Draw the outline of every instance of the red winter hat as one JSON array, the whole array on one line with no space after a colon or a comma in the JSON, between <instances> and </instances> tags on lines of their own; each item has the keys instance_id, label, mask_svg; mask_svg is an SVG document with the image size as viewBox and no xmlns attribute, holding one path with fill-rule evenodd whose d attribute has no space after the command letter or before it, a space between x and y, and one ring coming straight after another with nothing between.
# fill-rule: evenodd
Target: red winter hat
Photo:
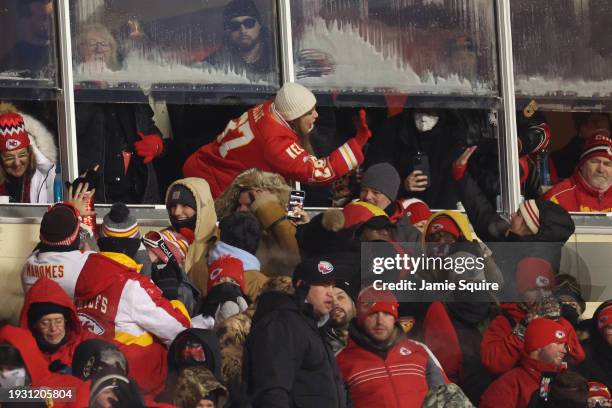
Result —
<instances>
[{"instance_id":1,"label":"red winter hat","mask_svg":"<svg viewBox=\"0 0 612 408\"><path fill-rule=\"evenodd\" d=\"M239 285L243 294L246 293L244 270L242 261L234 257L227 255L223 255L212 262L209 266L209 273L207 285L207 292L210 292L213 287L221 283L222 278L229 278Z\"/></svg>"},{"instance_id":2,"label":"red winter hat","mask_svg":"<svg viewBox=\"0 0 612 408\"><path fill-rule=\"evenodd\" d=\"M599 330L601 330L609 325L612 325L612 305L611 305L604 307L599 313L597 317L597 322Z\"/></svg>"},{"instance_id":3,"label":"red winter hat","mask_svg":"<svg viewBox=\"0 0 612 408\"><path fill-rule=\"evenodd\" d=\"M161 244L162 241L165 245L165 246L175 258L178 264L182 265L186 256L189 246L189 239L177 232L169 228L156 232L158 231L150 231L143 237L143 244L155 254L164 264L168 262L169 258Z\"/></svg>"},{"instance_id":4,"label":"red winter hat","mask_svg":"<svg viewBox=\"0 0 612 408\"><path fill-rule=\"evenodd\" d=\"M554 273L550 262L542 258L534 257L527 257L518 262L516 274L516 284L517 290L521 295L531 289L545 288L552 289L555 279Z\"/></svg>"},{"instance_id":5,"label":"red winter hat","mask_svg":"<svg viewBox=\"0 0 612 408\"><path fill-rule=\"evenodd\" d=\"M593 157L603 157L612 160L612 140L609 136L609 134L599 133L587 139L584 143L584 148L582 153L580 157L579 165L581 165L589 159Z\"/></svg>"},{"instance_id":6,"label":"red winter hat","mask_svg":"<svg viewBox=\"0 0 612 408\"><path fill-rule=\"evenodd\" d=\"M29 146L30 142L28 134L26 130L23 118L19 113L11 111L0 113L0 152L6 152L24 148Z\"/></svg>"},{"instance_id":7,"label":"red winter hat","mask_svg":"<svg viewBox=\"0 0 612 408\"><path fill-rule=\"evenodd\" d=\"M525 332L524 341L524 350L528 353L539 349L553 343L567 343L568 339L564 326L555 321L543 318L538 318L533 320L529 323Z\"/></svg>"},{"instance_id":8,"label":"red winter hat","mask_svg":"<svg viewBox=\"0 0 612 408\"><path fill-rule=\"evenodd\" d=\"M455 237L455 239L458 239L461 233L459 228L455 221L449 217L444 215L434 219L428 226L425 235L426 239L432 234L440 231L444 231L449 233Z\"/></svg>"},{"instance_id":9,"label":"red winter hat","mask_svg":"<svg viewBox=\"0 0 612 408\"><path fill-rule=\"evenodd\" d=\"M415 224L419 222L428 220L432 214L427 204L423 201L418 199L413 198L411 199L407 199L402 202L402 205L406 210L411 223Z\"/></svg>"},{"instance_id":10,"label":"red winter hat","mask_svg":"<svg viewBox=\"0 0 612 408\"><path fill-rule=\"evenodd\" d=\"M612 403L612 395L606 385L598 382L588 382L589 389L588 398L597 397L602 397L606 399Z\"/></svg>"},{"instance_id":11,"label":"red winter hat","mask_svg":"<svg viewBox=\"0 0 612 408\"><path fill-rule=\"evenodd\" d=\"M376 216L381 216L379 215L387 216L383 210L372 204L363 201L357 200L346 205L342 210L344 217L344 228L349 228L363 223Z\"/></svg>"},{"instance_id":12,"label":"red winter hat","mask_svg":"<svg viewBox=\"0 0 612 408\"><path fill-rule=\"evenodd\" d=\"M398 308L399 306L396 298L392 292L385 290L376 290L371 286L362 290L359 295L357 301L357 320L360 326L363 326L363 323L369 315L379 312L384 312L392 315L397 321L398 315Z\"/></svg>"}]
</instances>

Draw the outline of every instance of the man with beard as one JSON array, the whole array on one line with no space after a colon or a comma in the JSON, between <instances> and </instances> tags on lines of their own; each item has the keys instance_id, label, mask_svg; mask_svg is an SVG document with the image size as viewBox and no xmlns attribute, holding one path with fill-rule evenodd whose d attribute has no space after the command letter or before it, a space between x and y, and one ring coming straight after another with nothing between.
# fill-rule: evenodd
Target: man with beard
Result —
<instances>
[{"instance_id":1,"label":"man with beard","mask_svg":"<svg viewBox=\"0 0 612 408\"><path fill-rule=\"evenodd\" d=\"M612 206L612 169L612 139L602 132L585 141L585 147L580 157L579 163L571 177L555 185L544 197L559 205L568 211L579 212L612 212Z\"/></svg>"},{"instance_id":2,"label":"man with beard","mask_svg":"<svg viewBox=\"0 0 612 408\"><path fill-rule=\"evenodd\" d=\"M331 348L334 353L336 353L346 346L348 338L348 329L350 321L354 318L356 314L353 296L355 295L351 289L356 289L337 281L336 286L332 289L333 299L333 307L330 313L328 322L324 327L324 339Z\"/></svg>"},{"instance_id":3,"label":"man with beard","mask_svg":"<svg viewBox=\"0 0 612 408\"><path fill-rule=\"evenodd\" d=\"M208 57L205 62L220 68L228 67L238 73L245 73L249 76L259 77L273 72L274 52L272 47L270 33L267 27L263 26L259 11L251 0L232 0L225 7L223 11L224 43L222 48Z\"/></svg>"},{"instance_id":4,"label":"man with beard","mask_svg":"<svg viewBox=\"0 0 612 408\"><path fill-rule=\"evenodd\" d=\"M239 118L230 121L226 128L213 142L203 146L187 159L183 167L183 176L204 178L210 186L213 198L218 197L239 173L247 169L252 168L278 173L288 180L294 180L309 184L327 185L362 164L364 158L362 149L372 134L367 126L364 109L360 111L360 125L355 136L339 147L326 157L318 158L313 155L309 135L318 116L315 96L305 87L296 83L288 82L279 91L274 100L269 100L250 109Z\"/></svg>"}]
</instances>

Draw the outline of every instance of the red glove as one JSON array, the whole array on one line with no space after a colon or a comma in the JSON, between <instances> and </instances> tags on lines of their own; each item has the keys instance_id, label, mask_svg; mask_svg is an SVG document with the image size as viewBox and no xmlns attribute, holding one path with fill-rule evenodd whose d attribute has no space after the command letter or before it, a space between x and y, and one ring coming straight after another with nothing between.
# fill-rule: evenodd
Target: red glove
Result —
<instances>
[{"instance_id":1,"label":"red glove","mask_svg":"<svg viewBox=\"0 0 612 408\"><path fill-rule=\"evenodd\" d=\"M453 180L457 181L461 180L464 176L467 168L467 163L463 165L460 165L456 163L453 163L451 171L451 173Z\"/></svg>"},{"instance_id":2,"label":"red glove","mask_svg":"<svg viewBox=\"0 0 612 408\"><path fill-rule=\"evenodd\" d=\"M359 112L359 120L360 118L359 125L356 135L354 136L358 143L362 146L364 146L372 135L372 133L369 128L367 124L366 117L366 111L362 108Z\"/></svg>"},{"instance_id":3,"label":"red glove","mask_svg":"<svg viewBox=\"0 0 612 408\"><path fill-rule=\"evenodd\" d=\"M142 140L134 142L134 145L137 155L144 158L144 164L148 164L156 157L162 154L164 147L163 140L158 134L154 134L146 135L141 132L137 132L138 135Z\"/></svg>"}]
</instances>

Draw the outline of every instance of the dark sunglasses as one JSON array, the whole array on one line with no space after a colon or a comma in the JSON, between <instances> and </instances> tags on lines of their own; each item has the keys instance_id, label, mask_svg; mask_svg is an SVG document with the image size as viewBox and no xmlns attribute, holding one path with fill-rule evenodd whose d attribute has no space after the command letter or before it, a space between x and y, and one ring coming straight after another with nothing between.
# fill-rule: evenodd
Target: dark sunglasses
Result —
<instances>
[{"instance_id":1,"label":"dark sunglasses","mask_svg":"<svg viewBox=\"0 0 612 408\"><path fill-rule=\"evenodd\" d=\"M256 25L257 21L256 19L252 18L248 18L242 21L233 21L227 22L225 28L231 31L236 31L240 30L241 26L243 26L247 29L251 29Z\"/></svg>"}]
</instances>

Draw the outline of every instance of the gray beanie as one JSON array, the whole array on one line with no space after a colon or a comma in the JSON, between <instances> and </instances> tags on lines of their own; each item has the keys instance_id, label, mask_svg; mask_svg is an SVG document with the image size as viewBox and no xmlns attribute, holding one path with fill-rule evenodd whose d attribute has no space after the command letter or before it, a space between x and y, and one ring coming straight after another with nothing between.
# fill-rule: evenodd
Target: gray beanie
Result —
<instances>
[{"instance_id":1,"label":"gray beanie","mask_svg":"<svg viewBox=\"0 0 612 408\"><path fill-rule=\"evenodd\" d=\"M361 183L361 188L370 188L381 192L387 196L393 202L397 197L400 184L400 176L394 167L388 163L384 162L373 165L366 170Z\"/></svg>"},{"instance_id":2,"label":"gray beanie","mask_svg":"<svg viewBox=\"0 0 612 408\"><path fill-rule=\"evenodd\" d=\"M128 207L123 203L118 202L113 204L109 213L104 216L102 225L100 229L100 233L101 237L120 238L135 238L140 239L140 235L139 226L135 217L130 212Z\"/></svg>"}]
</instances>

